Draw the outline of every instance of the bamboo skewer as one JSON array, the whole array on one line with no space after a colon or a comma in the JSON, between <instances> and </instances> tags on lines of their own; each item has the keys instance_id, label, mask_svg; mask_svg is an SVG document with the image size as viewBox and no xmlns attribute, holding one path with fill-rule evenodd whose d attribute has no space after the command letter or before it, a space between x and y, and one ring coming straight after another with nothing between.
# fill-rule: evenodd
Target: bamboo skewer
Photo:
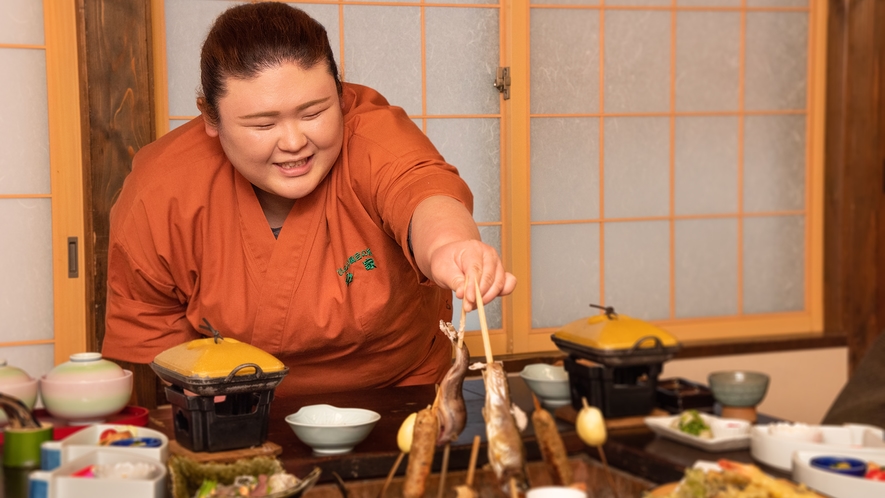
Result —
<instances>
[{"instance_id":1,"label":"bamboo skewer","mask_svg":"<svg viewBox=\"0 0 885 498\"><path fill-rule=\"evenodd\" d=\"M476 301L479 317L482 334L483 344L487 363L490 364L494 361L492 353L488 329L485 312L478 280L478 278L474 280L476 296Z\"/></svg>"},{"instance_id":2,"label":"bamboo skewer","mask_svg":"<svg viewBox=\"0 0 885 498\"><path fill-rule=\"evenodd\" d=\"M457 348L460 349L463 343L464 334L466 325L466 309L462 300L461 304L460 321L459 320L458 335ZM467 284L465 281L464 296L466 297Z\"/></svg>"},{"instance_id":3,"label":"bamboo skewer","mask_svg":"<svg viewBox=\"0 0 885 498\"><path fill-rule=\"evenodd\" d=\"M468 471L466 479L466 485L472 489L475 473L475 468L479 450L480 444L480 435L475 435L474 437L470 455Z\"/></svg>"},{"instance_id":4,"label":"bamboo skewer","mask_svg":"<svg viewBox=\"0 0 885 498\"><path fill-rule=\"evenodd\" d=\"M447 473L447 469L449 461L450 451L450 443L446 443L443 450L443 457L441 465L437 498L443 498L445 491L445 485Z\"/></svg>"},{"instance_id":5,"label":"bamboo skewer","mask_svg":"<svg viewBox=\"0 0 885 498\"><path fill-rule=\"evenodd\" d=\"M390 470L379 494L377 498L383 498L389 486L405 455L405 453L401 451L398 456Z\"/></svg>"},{"instance_id":6,"label":"bamboo skewer","mask_svg":"<svg viewBox=\"0 0 885 498\"><path fill-rule=\"evenodd\" d=\"M618 495L613 476L610 468L607 462L604 451L601 445L597 447L601 460L602 460L610 486L615 497L618 498Z\"/></svg>"}]
</instances>

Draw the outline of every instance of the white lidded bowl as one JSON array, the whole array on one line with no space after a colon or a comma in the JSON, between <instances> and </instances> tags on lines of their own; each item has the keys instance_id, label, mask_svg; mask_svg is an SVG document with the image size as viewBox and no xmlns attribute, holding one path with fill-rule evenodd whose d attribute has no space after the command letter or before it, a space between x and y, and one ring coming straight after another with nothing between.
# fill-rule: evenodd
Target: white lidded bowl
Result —
<instances>
[{"instance_id":1,"label":"white lidded bowl","mask_svg":"<svg viewBox=\"0 0 885 498\"><path fill-rule=\"evenodd\" d=\"M563 366L556 366L544 363L537 363L525 366L520 373L521 377L532 391L546 407L555 408L571 403L571 396L569 382L569 377Z\"/></svg>"},{"instance_id":2,"label":"white lidded bowl","mask_svg":"<svg viewBox=\"0 0 885 498\"><path fill-rule=\"evenodd\" d=\"M102 422L108 417L119 412L127 405L132 392L133 374L110 361L103 359L100 353L88 352L72 354L69 361L58 365L40 379L40 395L47 411L53 416L66 420L72 425L88 425Z\"/></svg>"},{"instance_id":3,"label":"white lidded bowl","mask_svg":"<svg viewBox=\"0 0 885 498\"><path fill-rule=\"evenodd\" d=\"M316 455L331 455L347 453L366 438L380 418L379 414L371 410L356 408L341 408L325 404L304 406L295 413L288 415L285 419L289 426L300 440L312 448Z\"/></svg>"}]
</instances>

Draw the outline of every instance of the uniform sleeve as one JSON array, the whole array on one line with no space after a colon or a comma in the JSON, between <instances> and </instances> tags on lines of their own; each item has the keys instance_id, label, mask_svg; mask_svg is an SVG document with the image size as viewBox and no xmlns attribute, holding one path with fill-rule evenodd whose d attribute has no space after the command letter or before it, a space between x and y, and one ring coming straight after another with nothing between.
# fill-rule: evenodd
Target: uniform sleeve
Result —
<instances>
[{"instance_id":1,"label":"uniform sleeve","mask_svg":"<svg viewBox=\"0 0 885 498\"><path fill-rule=\"evenodd\" d=\"M161 352L178 344L200 337L186 319L186 298L178 293L168 270L164 271L168 266L158 254L145 216L137 216L115 206L111 216L111 234L109 246L106 321L106 330L102 346L102 354L110 358L137 363L148 363Z\"/></svg>"},{"instance_id":2,"label":"uniform sleeve","mask_svg":"<svg viewBox=\"0 0 885 498\"><path fill-rule=\"evenodd\" d=\"M375 209L378 223L387 234L396 240L421 280L425 279L408 247L409 226L413 213L422 200L435 196L447 196L462 202L472 214L474 197L454 166L448 164L426 136L401 109L392 106L386 111L377 111L361 117L353 122L354 133L349 145L349 156L354 163L351 167L359 194Z\"/></svg>"}]
</instances>

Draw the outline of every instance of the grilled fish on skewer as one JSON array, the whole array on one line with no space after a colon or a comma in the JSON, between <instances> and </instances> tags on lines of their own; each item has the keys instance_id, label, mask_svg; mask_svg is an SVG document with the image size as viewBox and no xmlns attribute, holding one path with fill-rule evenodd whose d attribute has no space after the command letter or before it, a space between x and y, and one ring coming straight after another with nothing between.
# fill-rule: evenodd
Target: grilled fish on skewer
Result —
<instances>
[{"instance_id":1,"label":"grilled fish on skewer","mask_svg":"<svg viewBox=\"0 0 885 498\"><path fill-rule=\"evenodd\" d=\"M442 380L437 393L437 412L440 422L440 430L436 445L440 446L456 440L466 425L467 413L462 391L464 378L467 372L469 364L469 351L461 336L455 330L451 323L440 322L440 327L453 343L455 351L453 363Z\"/></svg>"},{"instance_id":2,"label":"grilled fish on skewer","mask_svg":"<svg viewBox=\"0 0 885 498\"><path fill-rule=\"evenodd\" d=\"M482 411L485 420L488 443L488 458L498 480L507 495L511 494L510 488L511 478L515 480L517 486L523 489L527 488L524 468L525 454L521 438L511 411L509 391L509 387L505 373L500 363L489 363L483 372L486 395L485 405Z\"/></svg>"}]
</instances>

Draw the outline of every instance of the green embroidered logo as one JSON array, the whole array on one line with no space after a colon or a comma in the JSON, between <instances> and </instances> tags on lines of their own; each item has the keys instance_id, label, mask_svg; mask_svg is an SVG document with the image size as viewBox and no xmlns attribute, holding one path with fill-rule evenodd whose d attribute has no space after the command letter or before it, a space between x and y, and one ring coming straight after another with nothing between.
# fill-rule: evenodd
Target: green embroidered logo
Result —
<instances>
[{"instance_id":1,"label":"green embroidered logo","mask_svg":"<svg viewBox=\"0 0 885 498\"><path fill-rule=\"evenodd\" d=\"M344 276L346 285L348 286L352 283L354 276L353 272L349 271L354 264L361 261L363 267L367 272L377 268L375 261L369 248L364 250L356 253L348 258L347 262L342 267L337 269L337 274L340 276Z\"/></svg>"}]
</instances>

